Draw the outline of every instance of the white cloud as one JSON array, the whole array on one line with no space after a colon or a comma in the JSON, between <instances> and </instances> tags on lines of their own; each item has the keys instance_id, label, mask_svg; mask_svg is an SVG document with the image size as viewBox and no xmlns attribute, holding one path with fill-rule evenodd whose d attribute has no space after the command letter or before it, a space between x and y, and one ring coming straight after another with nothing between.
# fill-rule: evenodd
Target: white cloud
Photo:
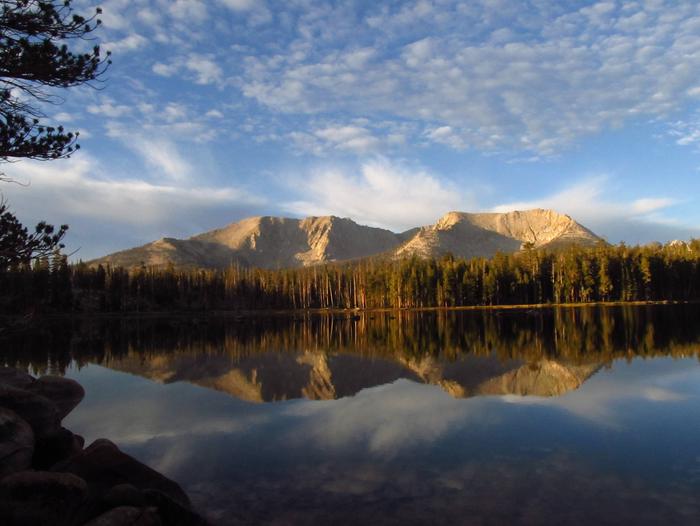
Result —
<instances>
[{"instance_id":1,"label":"white cloud","mask_svg":"<svg viewBox=\"0 0 700 526\"><path fill-rule=\"evenodd\" d=\"M302 419L302 425L285 439L295 443L311 441L323 448L340 448L359 443L365 445L369 452L386 458L421 443L431 443L468 421L483 420L484 412L479 404L467 405L455 399L438 387L418 384L408 380L399 380L391 384L362 390L355 396L329 402L318 402L292 405L285 413L289 416Z\"/></svg>"},{"instance_id":2,"label":"white cloud","mask_svg":"<svg viewBox=\"0 0 700 526\"><path fill-rule=\"evenodd\" d=\"M700 149L700 112L696 112L682 119L669 124L667 132L675 141L678 145L685 146L691 146L696 149Z\"/></svg>"},{"instance_id":3,"label":"white cloud","mask_svg":"<svg viewBox=\"0 0 700 526\"><path fill-rule=\"evenodd\" d=\"M43 219L56 223L67 223L72 226L67 239L69 250L83 246L77 256L86 259L169 235L184 237L228 222L260 206L263 201L245 191L229 186L215 187L189 182L146 180L116 174L113 167L107 168L83 152L74 158L48 163L25 161L7 166L6 173L16 180L30 186L5 185L3 192L8 198L11 208L19 213L21 220L31 224ZM157 156L155 145L143 146L144 154ZM153 159L154 163L162 162L161 158Z\"/></svg>"},{"instance_id":4,"label":"white cloud","mask_svg":"<svg viewBox=\"0 0 700 526\"><path fill-rule=\"evenodd\" d=\"M139 50L149 44L149 40L140 34L132 33L122 39L103 43L101 47L105 50L110 51L114 54L123 53Z\"/></svg>"},{"instance_id":5,"label":"white cloud","mask_svg":"<svg viewBox=\"0 0 700 526\"><path fill-rule=\"evenodd\" d=\"M118 30L127 29L130 24L126 17L121 14L124 6L124 2L111 0L112 1L103 2L102 7L102 13L99 18L106 29L111 30Z\"/></svg>"},{"instance_id":6,"label":"white cloud","mask_svg":"<svg viewBox=\"0 0 700 526\"><path fill-rule=\"evenodd\" d=\"M474 205L473 197L467 193L427 172L389 163L385 160L374 160L362 164L358 175L337 169L322 169L295 182L295 187L303 198L286 204L284 208L298 215L334 215L347 216L361 223L399 230L432 223L447 211L455 209L472 209Z\"/></svg>"},{"instance_id":7,"label":"white cloud","mask_svg":"<svg viewBox=\"0 0 700 526\"><path fill-rule=\"evenodd\" d=\"M222 203L254 199L243 192L232 188L214 188L154 183L139 179L116 179L104 177L105 170L93 158L82 155L78 158L49 164L45 163L24 162L13 165L7 172L18 181L31 183L29 188L17 190L11 193L13 203L23 202L22 212L37 215L53 212L46 209L46 204L37 199L37 194L52 195L64 205L51 207L58 214L67 213L88 218L108 219L120 224L140 225L157 220L166 220L173 217L173 210L179 211L198 206L215 206Z\"/></svg>"},{"instance_id":8,"label":"white cloud","mask_svg":"<svg viewBox=\"0 0 700 526\"><path fill-rule=\"evenodd\" d=\"M155 63L152 67L152 71L156 74L160 76L169 77L173 75L177 72L179 68L173 64Z\"/></svg>"},{"instance_id":9,"label":"white cloud","mask_svg":"<svg viewBox=\"0 0 700 526\"><path fill-rule=\"evenodd\" d=\"M218 83L222 80L223 71L212 55L205 55L197 53L191 53L184 63L186 69L195 74L195 82L202 85Z\"/></svg>"},{"instance_id":10,"label":"white cloud","mask_svg":"<svg viewBox=\"0 0 700 526\"><path fill-rule=\"evenodd\" d=\"M341 126L339 127L329 127L317 130L313 133L319 138L330 143L337 149L361 153L365 153L376 149L380 141L372 135L370 131L362 127L354 126Z\"/></svg>"},{"instance_id":11,"label":"white cloud","mask_svg":"<svg viewBox=\"0 0 700 526\"><path fill-rule=\"evenodd\" d=\"M619 192L607 176L596 176L575 183L551 195L538 199L506 203L493 207L493 211L504 212L514 210L524 210L536 208L546 208L570 215L575 220L614 243L624 240L629 243L645 243L655 241L667 241L673 239L687 239L700 233L700 227L688 225L673 220L666 216L679 201L673 198L662 196L650 197L628 200L614 198Z\"/></svg>"},{"instance_id":12,"label":"white cloud","mask_svg":"<svg viewBox=\"0 0 700 526\"><path fill-rule=\"evenodd\" d=\"M446 145L458 150L466 149L468 145L466 141L450 126L441 126L439 127L430 129L425 132L426 137L434 142Z\"/></svg>"},{"instance_id":13,"label":"white cloud","mask_svg":"<svg viewBox=\"0 0 700 526\"><path fill-rule=\"evenodd\" d=\"M193 53L187 55L178 57L169 63L157 62L151 68L154 73L160 76L166 77L170 77L183 70L194 76L189 79L200 85L219 84L223 81L223 76L224 72L215 55L211 54Z\"/></svg>"},{"instance_id":14,"label":"white cloud","mask_svg":"<svg viewBox=\"0 0 700 526\"><path fill-rule=\"evenodd\" d=\"M697 98L697 74L700 69L700 4L692 1L664 2L661 10L647 4L631 3L620 9L601 1L581 9L567 3L504 2L465 3L448 1L438 4L414 2L394 8L381 5L369 10L362 25L351 22L359 15L346 6L326 6L312 1L299 16L296 39L276 41L269 54L260 53L246 57L239 83L244 95L280 112L317 115L336 111L351 116L383 114L384 118L417 120L432 125L425 137L460 149L467 146L484 150L516 149L548 155L559 151L584 136L620 126L639 116L664 118ZM358 63L356 42L363 42L369 53ZM498 35L496 39L483 39L480 35Z\"/></svg>"},{"instance_id":15,"label":"white cloud","mask_svg":"<svg viewBox=\"0 0 700 526\"><path fill-rule=\"evenodd\" d=\"M203 113L195 107L181 102L165 102L158 106L145 102L141 102L136 105L138 113L129 119L115 119L104 123L108 137L118 138L133 150L136 142L141 141L151 142L157 139L171 141L182 141L204 143L226 136L226 130L227 122L223 121L217 126L213 126L209 119L214 118L211 114Z\"/></svg>"},{"instance_id":16,"label":"white cloud","mask_svg":"<svg viewBox=\"0 0 700 526\"><path fill-rule=\"evenodd\" d=\"M223 5L235 11L246 11L251 10L257 6L259 2L256 0L219 0Z\"/></svg>"},{"instance_id":17,"label":"white cloud","mask_svg":"<svg viewBox=\"0 0 700 526\"><path fill-rule=\"evenodd\" d=\"M174 18L195 23L200 23L208 18L206 3L199 0L168 0L165 4L167 5L170 13Z\"/></svg>"},{"instance_id":18,"label":"white cloud","mask_svg":"<svg viewBox=\"0 0 700 526\"><path fill-rule=\"evenodd\" d=\"M75 120L75 116L71 114L66 112L59 112L53 116L54 119L59 122L70 122Z\"/></svg>"},{"instance_id":19,"label":"white cloud","mask_svg":"<svg viewBox=\"0 0 700 526\"><path fill-rule=\"evenodd\" d=\"M91 104L87 106L87 111L92 114L113 118L123 117L131 112L131 107L122 104L118 104L110 98L104 97L100 103L96 104Z\"/></svg>"},{"instance_id":20,"label":"white cloud","mask_svg":"<svg viewBox=\"0 0 700 526\"><path fill-rule=\"evenodd\" d=\"M606 176L595 176L576 183L558 192L542 198L529 201L507 203L494 207L494 211L500 211L521 210L535 208L551 208L583 220L622 218L642 218L647 214L665 209L674 204L675 200L665 197L643 198L630 201L612 201L606 196L615 195L610 186L610 179Z\"/></svg>"},{"instance_id":21,"label":"white cloud","mask_svg":"<svg viewBox=\"0 0 700 526\"><path fill-rule=\"evenodd\" d=\"M107 132L108 136L118 139L128 148L141 156L144 162L158 173L173 181L180 182L187 180L193 171L192 165L181 155L179 147L172 141L162 136L142 134L116 124L110 124Z\"/></svg>"},{"instance_id":22,"label":"white cloud","mask_svg":"<svg viewBox=\"0 0 700 526\"><path fill-rule=\"evenodd\" d=\"M143 8L138 11L137 16L142 22L150 26L154 26L158 24L161 20L160 16L155 10L147 8Z\"/></svg>"},{"instance_id":23,"label":"white cloud","mask_svg":"<svg viewBox=\"0 0 700 526\"><path fill-rule=\"evenodd\" d=\"M187 108L183 104L169 102L162 111L162 116L166 121L171 122L184 119L187 115Z\"/></svg>"},{"instance_id":24,"label":"white cloud","mask_svg":"<svg viewBox=\"0 0 700 526\"><path fill-rule=\"evenodd\" d=\"M319 156L324 156L332 152L351 153L360 156L399 148L405 145L408 137L415 135L413 127L404 123L384 122L373 122L365 118L356 118L346 123L332 122L313 122L308 125L308 131L295 130L286 135L296 149Z\"/></svg>"},{"instance_id":25,"label":"white cloud","mask_svg":"<svg viewBox=\"0 0 700 526\"><path fill-rule=\"evenodd\" d=\"M635 200L631 202L631 210L632 216L644 215L662 210L671 206L678 202L674 199L660 197L662 198L643 198Z\"/></svg>"}]
</instances>

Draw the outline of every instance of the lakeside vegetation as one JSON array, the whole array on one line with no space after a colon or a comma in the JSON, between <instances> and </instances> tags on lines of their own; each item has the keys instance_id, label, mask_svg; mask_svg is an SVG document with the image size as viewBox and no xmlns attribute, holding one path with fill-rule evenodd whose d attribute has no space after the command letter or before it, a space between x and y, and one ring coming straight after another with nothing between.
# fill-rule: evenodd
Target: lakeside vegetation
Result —
<instances>
[{"instance_id":1,"label":"lakeside vegetation","mask_svg":"<svg viewBox=\"0 0 700 526\"><path fill-rule=\"evenodd\" d=\"M629 247L623 244L615 246L601 244L595 247L570 247L553 252L529 249L510 255L498 254L493 258L458 259L448 255L438 259L411 258L402 260L374 259L293 269L266 270L233 266L223 270L185 270L141 267L134 270L81 264L69 265L63 256L39 259L32 265L17 265L0 271L0 312L7 314L47 312L74 313L117 313L138 312L290 309L395 309L412 308L648 301L690 301L700 299L700 239L689 242Z\"/></svg>"}]
</instances>

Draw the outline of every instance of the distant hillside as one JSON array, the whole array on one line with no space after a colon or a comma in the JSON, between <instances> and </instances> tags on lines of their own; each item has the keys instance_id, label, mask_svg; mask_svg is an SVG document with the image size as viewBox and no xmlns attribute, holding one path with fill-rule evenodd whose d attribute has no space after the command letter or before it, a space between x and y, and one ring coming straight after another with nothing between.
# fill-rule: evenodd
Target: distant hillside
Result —
<instances>
[{"instance_id":1,"label":"distant hillside","mask_svg":"<svg viewBox=\"0 0 700 526\"><path fill-rule=\"evenodd\" d=\"M402 233L360 225L350 219L331 216L297 219L274 217L251 217L225 227L185 239L164 238L142 246L108 255L89 263L128 267L134 267L142 265L163 267L170 265L181 268L222 268L234 264L272 269L315 265L326 262L350 260L382 254L391 257L419 256L424 257L438 256L449 252L459 257L492 256L498 251L510 253L520 250L526 242L537 248L570 244L593 245L601 239L568 216L549 210L538 209L505 213L476 213L450 212L433 225L411 229Z\"/></svg>"}]
</instances>

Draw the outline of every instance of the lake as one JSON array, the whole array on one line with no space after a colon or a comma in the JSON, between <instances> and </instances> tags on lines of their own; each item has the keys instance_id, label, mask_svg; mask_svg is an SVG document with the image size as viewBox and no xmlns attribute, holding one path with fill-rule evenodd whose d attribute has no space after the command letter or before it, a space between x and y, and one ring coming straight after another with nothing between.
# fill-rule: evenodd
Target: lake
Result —
<instances>
[{"instance_id":1,"label":"lake","mask_svg":"<svg viewBox=\"0 0 700 526\"><path fill-rule=\"evenodd\" d=\"M700 305L521 309L520 310L325 314L298 316L83 320L47 323L42 329L2 342L0 358L8 364L29 367L33 372L63 374L82 383L87 396L63 424L89 441L106 436L128 453L179 482L200 511L217 524L636 524L700 525Z\"/></svg>"}]
</instances>

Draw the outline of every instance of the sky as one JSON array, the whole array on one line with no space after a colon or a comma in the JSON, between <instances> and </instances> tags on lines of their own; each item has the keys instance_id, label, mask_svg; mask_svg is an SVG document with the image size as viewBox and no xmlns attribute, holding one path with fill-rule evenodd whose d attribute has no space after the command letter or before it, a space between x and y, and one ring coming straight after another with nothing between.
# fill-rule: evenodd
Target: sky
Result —
<instances>
[{"instance_id":1,"label":"sky","mask_svg":"<svg viewBox=\"0 0 700 526\"><path fill-rule=\"evenodd\" d=\"M543 207L568 214L611 242L644 243L700 236L700 3L693 0L588 1L528 0L419 1L222 0L75 0L76 11L88 14L98 5L104 10L97 41L71 44L111 50L113 62L101 84L61 90L62 104L44 107L48 120L80 132L81 150L69 159L49 162L21 161L1 168L19 184L3 183L0 190L22 221L70 224L66 249L85 260L164 237L186 237L255 215L305 216L331 214L398 231L433 223L448 211L500 211Z\"/></svg>"}]
</instances>

